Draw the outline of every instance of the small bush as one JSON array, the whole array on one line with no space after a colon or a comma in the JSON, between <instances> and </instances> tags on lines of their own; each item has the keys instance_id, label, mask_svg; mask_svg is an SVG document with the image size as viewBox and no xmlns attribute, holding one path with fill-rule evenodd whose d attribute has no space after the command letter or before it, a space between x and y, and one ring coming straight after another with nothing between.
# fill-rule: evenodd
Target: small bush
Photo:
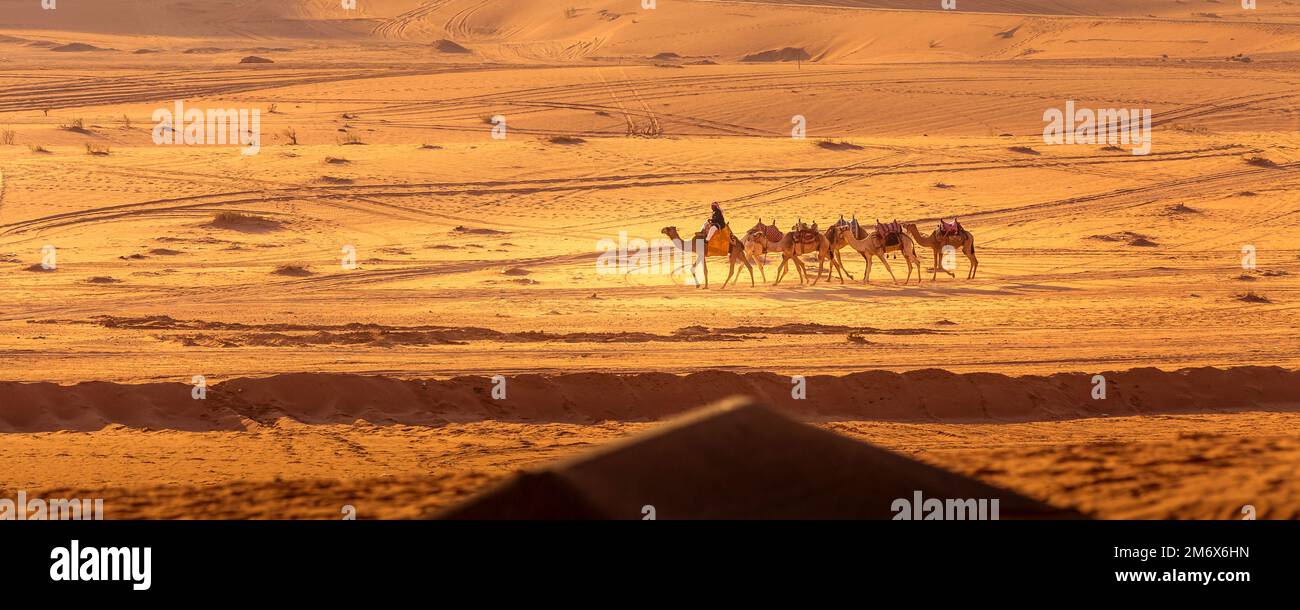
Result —
<instances>
[{"instance_id":1,"label":"small bush","mask_svg":"<svg viewBox=\"0 0 1300 610\"><path fill-rule=\"evenodd\" d=\"M558 135L556 136L551 136L546 140L553 144L568 145L584 144L585 140L577 137L564 135Z\"/></svg>"},{"instance_id":2,"label":"small bush","mask_svg":"<svg viewBox=\"0 0 1300 610\"><path fill-rule=\"evenodd\" d=\"M59 128L66 131L81 133L90 133L85 127L84 119L76 118L68 122L60 125Z\"/></svg>"},{"instance_id":3,"label":"small bush","mask_svg":"<svg viewBox=\"0 0 1300 610\"><path fill-rule=\"evenodd\" d=\"M272 273L278 275L297 277L305 277L315 274L306 265L296 264L279 265Z\"/></svg>"},{"instance_id":4,"label":"small bush","mask_svg":"<svg viewBox=\"0 0 1300 610\"><path fill-rule=\"evenodd\" d=\"M816 145L820 148L827 150L841 151L848 150L861 150L863 147L845 140L834 141L827 139L819 140Z\"/></svg>"},{"instance_id":5,"label":"small bush","mask_svg":"<svg viewBox=\"0 0 1300 610\"><path fill-rule=\"evenodd\" d=\"M220 224L235 224L249 222L262 222L266 220L259 216L238 212L225 211L214 214L213 219L213 223Z\"/></svg>"},{"instance_id":6,"label":"small bush","mask_svg":"<svg viewBox=\"0 0 1300 610\"><path fill-rule=\"evenodd\" d=\"M1245 293L1234 296L1238 300L1249 303L1264 304L1269 304L1273 301L1262 295L1258 294L1253 291L1249 291Z\"/></svg>"}]
</instances>

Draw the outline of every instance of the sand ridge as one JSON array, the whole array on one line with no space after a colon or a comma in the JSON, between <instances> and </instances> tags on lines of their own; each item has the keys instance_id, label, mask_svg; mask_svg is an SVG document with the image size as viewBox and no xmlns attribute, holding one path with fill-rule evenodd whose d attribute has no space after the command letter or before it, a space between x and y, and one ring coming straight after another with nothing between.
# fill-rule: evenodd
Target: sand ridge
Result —
<instances>
[{"instance_id":1,"label":"sand ridge","mask_svg":"<svg viewBox=\"0 0 1300 610\"><path fill-rule=\"evenodd\" d=\"M1077 418L1273 409L1287 411L1300 408L1300 372L1273 367L1243 367L1228 369L1200 368L1170 372L1148 369L1101 373L1105 394L1097 394L1098 378L1082 373L1013 377L989 373L956 374L937 369L899 373L871 371L839 376L813 376L798 380L769 373L700 372L682 376L663 374L620 375L585 373L554 376L466 377L438 380L299 373L213 383L198 400L193 386L178 383L129 385L91 382L70 386L0 382L0 397L7 406L0 414L0 432L94 431L106 426L193 431L244 430L250 426L274 424L283 417L302 424L434 425L480 420L582 423L659 420L732 396L746 396L803 419L968 422L1046 421Z\"/></svg>"}]
</instances>

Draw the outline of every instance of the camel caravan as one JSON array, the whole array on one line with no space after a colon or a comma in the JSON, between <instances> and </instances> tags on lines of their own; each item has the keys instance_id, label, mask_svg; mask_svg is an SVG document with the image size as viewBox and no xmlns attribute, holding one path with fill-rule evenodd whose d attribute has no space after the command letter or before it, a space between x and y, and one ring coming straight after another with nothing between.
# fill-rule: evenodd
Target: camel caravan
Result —
<instances>
[{"instance_id":1,"label":"camel caravan","mask_svg":"<svg viewBox=\"0 0 1300 610\"><path fill-rule=\"evenodd\" d=\"M915 223L877 222L870 230L853 218L847 221L842 217L824 231L819 230L816 221L810 225L800 220L785 232L778 228L776 220L767 225L761 219L740 238L730 230L715 202L712 217L691 239L693 247L687 244L674 225L661 230L681 252L696 254L693 263L681 267L688 268L697 288L701 286L694 267L703 267L704 287L709 288L708 257L726 257L730 267L723 288L734 278L737 284L741 278L738 265L748 271L752 287L756 285L753 270L756 265L766 285L765 261L768 254L781 254L781 261L773 285L779 285L792 265L803 285L810 281L802 257L811 253L816 256L817 270L810 283L816 286L824 271L828 282L835 273L843 285L846 274L851 281L854 277L844 266L840 251L847 246L860 253L866 264L861 283L869 283L874 258L880 261L897 285L898 279L885 255L898 252L906 262L909 271L903 283L908 285L915 267L918 285L922 278L922 267L916 252L917 245L931 250L933 255L932 282L940 269L955 279L952 262L945 263L945 250L952 254L962 252L969 261L968 280L974 278L978 266L973 235L954 218L952 222L941 219L937 227L928 234L922 234Z\"/></svg>"}]
</instances>

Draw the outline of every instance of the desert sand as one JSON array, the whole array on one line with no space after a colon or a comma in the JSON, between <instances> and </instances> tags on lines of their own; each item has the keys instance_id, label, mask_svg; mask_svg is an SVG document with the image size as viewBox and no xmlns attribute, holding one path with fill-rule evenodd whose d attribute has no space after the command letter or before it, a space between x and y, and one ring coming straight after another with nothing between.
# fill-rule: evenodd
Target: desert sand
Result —
<instances>
[{"instance_id":1,"label":"desert sand","mask_svg":"<svg viewBox=\"0 0 1300 610\"><path fill-rule=\"evenodd\" d=\"M1248 503L1264 518L1300 517L1297 299L1300 295L1300 144L1300 4L1185 0L958 0L957 10L902 0L763 2L660 0L652 10L633 0L359 0L354 11L333 0L237 1L60 0L53 11L26 0L0 0L0 458L0 494L103 496L109 518L338 518L344 504L364 518L418 518L514 474L647 430L689 409L733 393L754 395L803 420L1050 503L1104 518L1237 518ZM711 258L709 290L689 286L683 273L601 273L597 262L601 240L656 239L665 225L696 231L716 200L739 234L759 221L907 220L927 231L954 215L973 233L981 266L970 281L964 256L949 278L921 248L922 283L895 284L877 262L866 285L860 255L843 250L851 280L771 286L780 256L724 291L725 262ZM1043 114L1070 101L1081 107L1151 109L1151 154L1103 144L1046 145ZM260 151L245 156L236 145L155 145L155 110L185 106L259 110ZM790 400L790 376L808 378L808 402ZM507 379L507 399L486 399L498 374ZM1092 400L1093 375L1107 377L1109 397ZM196 375L208 385L205 401L191 398ZM806 139L790 137L796 116L806 123ZM889 259L901 283L908 265Z\"/></svg>"}]
</instances>

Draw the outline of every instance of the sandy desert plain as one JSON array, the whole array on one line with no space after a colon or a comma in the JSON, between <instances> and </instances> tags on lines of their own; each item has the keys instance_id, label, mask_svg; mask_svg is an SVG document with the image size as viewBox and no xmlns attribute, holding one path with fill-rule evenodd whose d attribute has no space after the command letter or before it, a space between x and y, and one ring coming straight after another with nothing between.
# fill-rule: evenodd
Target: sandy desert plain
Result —
<instances>
[{"instance_id":1,"label":"sandy desert plain","mask_svg":"<svg viewBox=\"0 0 1300 610\"><path fill-rule=\"evenodd\" d=\"M641 0L359 0L351 11L335 0L61 0L49 11L37 0L0 0L0 497L104 497L107 518L339 518L343 504L365 519L426 516L510 476L652 428L676 414L731 394L752 394L807 422L1100 518L1237 519L1247 503L1263 518L1300 518L1300 0L1259 0L1252 10L1233 0L958 0L956 11L922 0L721 1ZM656 237L669 224L694 232L717 200L739 232L761 219L827 225L842 216L916 222L926 231L955 214L975 237L980 271L932 280L928 250L921 283L894 283L877 263L868 285L857 253L844 250L851 281L771 285L780 256L768 258L764 277L719 289L726 265L712 258L709 290L686 286L682 275L598 273L599 241ZM1072 101L1079 107L1151 109L1151 153L1100 144L1045 144L1044 112ZM153 113L181 99L188 107L259 110L258 154L227 145L155 145ZM806 376L808 400L790 399L793 375ZM508 378L508 400L488 396L495 375ZM1107 400L1090 398L1096 374L1108 378ZM196 375L207 383L205 401L191 398ZM794 116L806 119L806 139L792 138ZM506 138L492 137L496 115L506 117Z\"/></svg>"}]
</instances>

